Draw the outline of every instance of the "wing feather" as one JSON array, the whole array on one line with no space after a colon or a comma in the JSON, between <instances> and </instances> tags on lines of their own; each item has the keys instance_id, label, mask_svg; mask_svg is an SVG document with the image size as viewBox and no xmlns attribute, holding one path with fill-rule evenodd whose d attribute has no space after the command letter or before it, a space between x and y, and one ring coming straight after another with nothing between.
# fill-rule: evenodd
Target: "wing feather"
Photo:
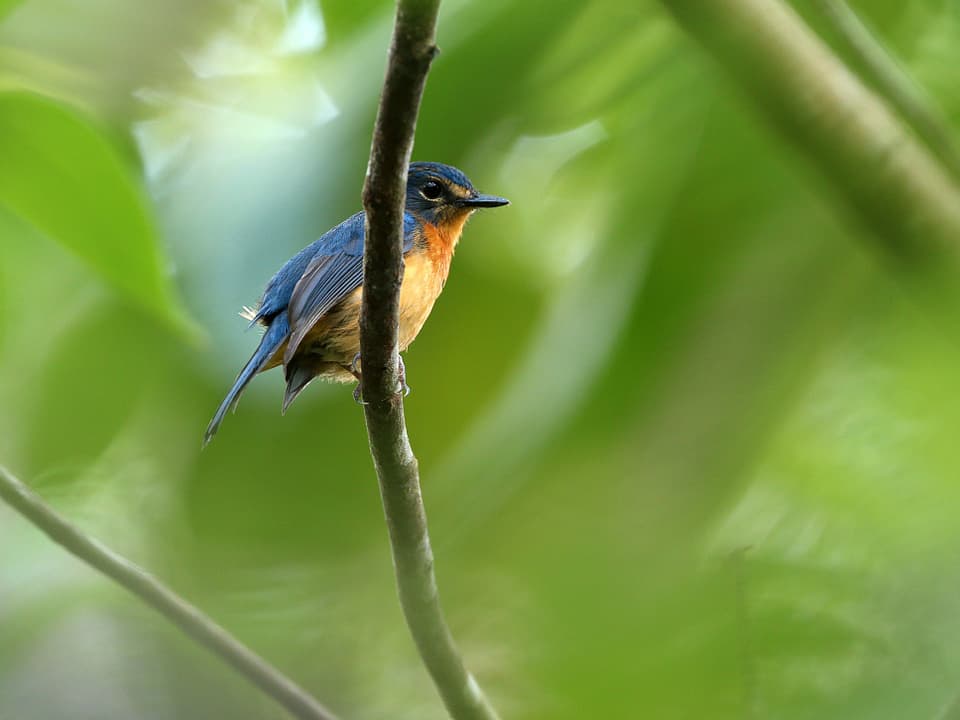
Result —
<instances>
[{"instance_id":1,"label":"wing feather","mask_svg":"<svg viewBox=\"0 0 960 720\"><path fill-rule=\"evenodd\" d=\"M349 296L362 285L363 277L364 228L361 213L349 228L349 234L340 238L335 247L314 256L293 289L287 309L291 332L284 356L284 364L289 363L296 353L302 341L313 327L338 303ZM404 253L409 252L414 246L416 222L412 216L404 213Z\"/></svg>"},{"instance_id":2,"label":"wing feather","mask_svg":"<svg viewBox=\"0 0 960 720\"><path fill-rule=\"evenodd\" d=\"M322 255L315 258L302 276L294 289L288 309L288 315L291 327L291 334L285 353L284 362L288 363L295 354L304 338L314 325L339 302L363 284L363 255L336 254L338 255Z\"/></svg>"}]
</instances>

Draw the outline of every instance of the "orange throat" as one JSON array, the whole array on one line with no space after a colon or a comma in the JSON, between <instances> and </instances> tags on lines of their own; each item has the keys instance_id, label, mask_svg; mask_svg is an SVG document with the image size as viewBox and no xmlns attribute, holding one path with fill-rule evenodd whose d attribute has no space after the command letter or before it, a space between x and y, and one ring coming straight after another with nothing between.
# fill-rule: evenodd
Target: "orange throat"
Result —
<instances>
[{"instance_id":1,"label":"orange throat","mask_svg":"<svg viewBox=\"0 0 960 720\"><path fill-rule=\"evenodd\" d=\"M424 223L424 235L427 241L427 254L438 269L445 276L466 222L471 214L468 210L456 215L451 221L438 225Z\"/></svg>"}]
</instances>

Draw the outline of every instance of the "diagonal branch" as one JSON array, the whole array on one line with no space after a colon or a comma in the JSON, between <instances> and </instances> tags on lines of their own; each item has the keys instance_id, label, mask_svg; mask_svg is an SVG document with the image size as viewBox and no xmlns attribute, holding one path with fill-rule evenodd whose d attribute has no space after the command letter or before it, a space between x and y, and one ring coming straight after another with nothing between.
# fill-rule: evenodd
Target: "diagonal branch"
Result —
<instances>
[{"instance_id":1,"label":"diagonal branch","mask_svg":"<svg viewBox=\"0 0 960 720\"><path fill-rule=\"evenodd\" d=\"M922 278L923 284L914 286L957 308L960 298L956 278L960 276L960 192L952 179L926 148L917 141L879 97L869 91L782 0L660 0L683 27L705 47L751 97L759 111L812 162L896 262L911 278Z\"/></svg>"},{"instance_id":2,"label":"diagonal branch","mask_svg":"<svg viewBox=\"0 0 960 720\"><path fill-rule=\"evenodd\" d=\"M62 547L130 592L161 613L188 636L217 655L285 708L295 717L305 720L336 720L335 716L305 691L192 605L133 563L86 535L44 503L42 499L0 465L0 498Z\"/></svg>"},{"instance_id":3,"label":"diagonal branch","mask_svg":"<svg viewBox=\"0 0 960 720\"><path fill-rule=\"evenodd\" d=\"M361 322L362 390L369 443L378 477L392 550L400 600L410 632L451 716L457 720L496 720L497 715L465 667L445 621L439 601L425 511L420 490L418 466L407 436L402 398L398 390L398 345L399 293L403 275L402 245L406 179L419 107L429 67L436 53L435 31L439 0L399 0L387 71L376 122L363 198L367 218Z\"/></svg>"},{"instance_id":4,"label":"diagonal branch","mask_svg":"<svg viewBox=\"0 0 960 720\"><path fill-rule=\"evenodd\" d=\"M951 129L933 101L902 67L884 45L869 29L845 0L816 0L816 5L847 48L859 62L867 78L890 102L944 164L956 180L960 180L960 153L953 138Z\"/></svg>"}]
</instances>

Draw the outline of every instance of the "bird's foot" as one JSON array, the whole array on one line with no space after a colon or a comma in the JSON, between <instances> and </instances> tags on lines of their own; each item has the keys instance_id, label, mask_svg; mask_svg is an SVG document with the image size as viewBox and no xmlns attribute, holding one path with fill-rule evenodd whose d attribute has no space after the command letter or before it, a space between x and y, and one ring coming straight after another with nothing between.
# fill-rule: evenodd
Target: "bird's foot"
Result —
<instances>
[{"instance_id":1,"label":"bird's foot","mask_svg":"<svg viewBox=\"0 0 960 720\"><path fill-rule=\"evenodd\" d=\"M353 398L356 403L362 405L368 404L362 399L362 374L360 370L361 353L357 351L350 365L346 369L357 379L357 384L353 392Z\"/></svg>"},{"instance_id":2,"label":"bird's foot","mask_svg":"<svg viewBox=\"0 0 960 720\"><path fill-rule=\"evenodd\" d=\"M407 397L412 390L406 382L406 372L404 362L402 356L398 356L398 379L400 388L399 392L402 392L403 397Z\"/></svg>"},{"instance_id":3,"label":"bird's foot","mask_svg":"<svg viewBox=\"0 0 960 720\"><path fill-rule=\"evenodd\" d=\"M358 383L354 389L353 394L353 398L356 403L360 405L364 405L368 404L362 397L362 381L358 377Z\"/></svg>"},{"instance_id":4,"label":"bird's foot","mask_svg":"<svg viewBox=\"0 0 960 720\"><path fill-rule=\"evenodd\" d=\"M354 389L353 394L354 401L358 404L363 405L369 404L363 400L362 385L362 373L357 369L360 361L360 353L357 353L354 358L351 364L347 369L357 379L358 383ZM410 394L411 389L406 382L406 369L402 357L398 357L398 388L397 392L402 394L404 398Z\"/></svg>"}]
</instances>

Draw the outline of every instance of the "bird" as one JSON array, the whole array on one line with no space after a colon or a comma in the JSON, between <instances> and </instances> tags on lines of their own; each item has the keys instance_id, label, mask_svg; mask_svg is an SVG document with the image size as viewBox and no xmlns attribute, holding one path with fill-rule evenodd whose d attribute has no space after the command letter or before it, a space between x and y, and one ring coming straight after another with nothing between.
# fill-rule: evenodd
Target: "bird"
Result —
<instances>
[{"instance_id":1,"label":"bird","mask_svg":"<svg viewBox=\"0 0 960 720\"><path fill-rule=\"evenodd\" d=\"M235 407L243 391L257 374L283 365L286 383L282 413L314 378L343 382L358 381L353 397L360 402L361 374L359 318L362 294L365 214L361 211L346 219L289 259L271 278L255 308L245 308L241 314L252 326L259 325L265 328L258 346L240 372L205 430L203 445L210 443L228 412ZM446 282L451 261L467 220L478 209L509 205L508 199L478 192L464 173L455 167L437 162L412 162L408 167L404 214L403 260L404 271L399 300L399 350L405 351L420 332ZM404 391L408 391L402 359L399 370Z\"/></svg>"}]
</instances>

